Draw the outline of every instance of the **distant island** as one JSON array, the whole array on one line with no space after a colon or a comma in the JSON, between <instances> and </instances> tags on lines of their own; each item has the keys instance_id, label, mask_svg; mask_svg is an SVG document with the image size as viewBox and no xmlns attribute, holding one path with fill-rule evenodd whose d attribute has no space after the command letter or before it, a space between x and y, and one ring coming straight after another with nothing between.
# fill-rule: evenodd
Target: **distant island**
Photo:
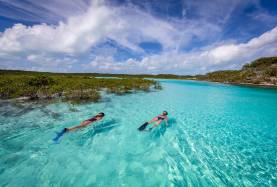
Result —
<instances>
[{"instance_id":1,"label":"distant island","mask_svg":"<svg viewBox=\"0 0 277 187\"><path fill-rule=\"evenodd\" d=\"M258 86L277 87L277 57L267 57L265 58L261 58L243 66L241 70L227 70L211 72L204 75L183 75L161 74L156 75L142 74L138 75L118 74L81 73L60 73L40 72L13 70L0 70L0 99L22 98L34 100L39 99L47 99L60 98L72 101L98 101L101 97L100 91L105 91L108 93L113 93L119 95L130 93L140 90L141 91L149 91L151 88L156 89L161 89L161 86L158 81L146 79L145 78L179 79L194 80L218 82L230 84L249 85Z\"/></svg>"},{"instance_id":2,"label":"distant island","mask_svg":"<svg viewBox=\"0 0 277 187\"><path fill-rule=\"evenodd\" d=\"M277 87L277 57L267 57L265 58L260 58L250 63L243 66L241 70L233 70L217 71L205 74L206 75L200 75L194 76L194 79L201 80L231 84L249 85L260 86L273 87Z\"/></svg>"},{"instance_id":3,"label":"distant island","mask_svg":"<svg viewBox=\"0 0 277 187\"><path fill-rule=\"evenodd\" d=\"M147 75L148 74L142 75L133 75L131 76L139 77L156 78L171 79L175 79L198 80L203 81L218 82L228 84L250 85L255 86L273 87L277 87L277 57L263 57L265 58L260 58L244 65L241 70L223 70L211 72L203 75L177 75L169 74Z\"/></svg>"}]
</instances>

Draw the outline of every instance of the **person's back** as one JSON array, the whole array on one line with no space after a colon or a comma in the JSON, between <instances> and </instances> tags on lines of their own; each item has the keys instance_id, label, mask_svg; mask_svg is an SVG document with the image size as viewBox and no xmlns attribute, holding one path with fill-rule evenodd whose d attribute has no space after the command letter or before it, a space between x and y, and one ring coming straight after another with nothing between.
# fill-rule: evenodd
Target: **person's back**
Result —
<instances>
[{"instance_id":1,"label":"person's back","mask_svg":"<svg viewBox=\"0 0 277 187\"><path fill-rule=\"evenodd\" d=\"M93 117L86 120L82 122L78 125L70 128L64 128L61 132L57 133L56 137L52 140L56 143L58 143L60 138L67 132L68 132L82 128L83 128L94 122L101 120L106 115L102 112L100 112L100 113Z\"/></svg>"},{"instance_id":2,"label":"person's back","mask_svg":"<svg viewBox=\"0 0 277 187\"><path fill-rule=\"evenodd\" d=\"M83 128L94 122L101 120L106 115L102 112L100 112L100 113L93 117L86 120L82 122L78 125L70 128L65 128L66 133L67 132L75 130L81 128Z\"/></svg>"}]
</instances>

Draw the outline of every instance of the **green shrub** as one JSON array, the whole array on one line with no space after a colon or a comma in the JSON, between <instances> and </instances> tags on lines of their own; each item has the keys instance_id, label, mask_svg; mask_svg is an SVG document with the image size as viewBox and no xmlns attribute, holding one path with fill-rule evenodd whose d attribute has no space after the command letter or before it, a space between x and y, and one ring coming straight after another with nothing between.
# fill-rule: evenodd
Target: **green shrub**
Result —
<instances>
[{"instance_id":1,"label":"green shrub","mask_svg":"<svg viewBox=\"0 0 277 187\"><path fill-rule=\"evenodd\" d=\"M52 74L33 72L11 72L9 71L5 73L0 71L0 97L5 99L26 96L32 99L50 99L58 97L65 97L66 100L72 100L97 101L101 98L100 95L100 90L104 89L111 93L114 93L118 95L123 95L128 93L132 93L133 90L141 90L148 91L152 85L156 85L156 81L137 78L111 79L104 78L106 79L91 78L91 75L86 76L78 74Z\"/></svg>"},{"instance_id":2,"label":"green shrub","mask_svg":"<svg viewBox=\"0 0 277 187\"><path fill-rule=\"evenodd\" d=\"M52 77L44 76L38 76L36 77L32 77L28 82L29 85L32 86L39 87L53 85L55 82L53 78Z\"/></svg>"},{"instance_id":3,"label":"green shrub","mask_svg":"<svg viewBox=\"0 0 277 187\"><path fill-rule=\"evenodd\" d=\"M270 68L266 70L265 74L272 77L276 77L277 75L277 67L272 67L274 68Z\"/></svg>"}]
</instances>

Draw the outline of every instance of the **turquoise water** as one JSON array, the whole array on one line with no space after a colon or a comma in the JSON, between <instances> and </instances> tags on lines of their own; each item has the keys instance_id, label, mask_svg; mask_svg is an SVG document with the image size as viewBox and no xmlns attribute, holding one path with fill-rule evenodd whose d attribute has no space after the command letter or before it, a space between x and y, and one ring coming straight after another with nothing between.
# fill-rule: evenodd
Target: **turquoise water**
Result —
<instances>
[{"instance_id":1,"label":"turquoise water","mask_svg":"<svg viewBox=\"0 0 277 187\"><path fill-rule=\"evenodd\" d=\"M43 104L0 102L0 186L112 186L204 186L277 186L277 90L272 89L252 88L191 81L161 80L164 90L146 93L139 93L122 96L106 95L101 103L80 105L73 105L65 103ZM58 145L51 142L57 132L66 127L70 127L100 111L106 112L106 117L102 122L98 122L95 127L91 126L85 129L64 135ZM164 110L168 110L170 121L170 127L162 125L151 132L138 132L136 128Z\"/></svg>"}]
</instances>

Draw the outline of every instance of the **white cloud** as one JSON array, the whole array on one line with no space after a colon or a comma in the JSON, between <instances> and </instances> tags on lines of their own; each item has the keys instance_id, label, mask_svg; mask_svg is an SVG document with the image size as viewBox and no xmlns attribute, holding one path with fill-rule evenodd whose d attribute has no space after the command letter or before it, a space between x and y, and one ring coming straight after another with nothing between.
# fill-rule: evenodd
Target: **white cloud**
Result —
<instances>
[{"instance_id":1,"label":"white cloud","mask_svg":"<svg viewBox=\"0 0 277 187\"><path fill-rule=\"evenodd\" d=\"M110 10L104 6L99 6L93 5L86 13L79 16L71 17L65 22L60 22L57 26L53 25L42 24L38 25L30 26L26 26L22 24L17 24L10 28L5 30L0 36L0 53L28 52L31 51L59 53L74 53L83 52L89 49L93 45L107 35L113 28L110 26L109 21L111 14Z\"/></svg>"},{"instance_id":2,"label":"white cloud","mask_svg":"<svg viewBox=\"0 0 277 187\"><path fill-rule=\"evenodd\" d=\"M111 57L106 58L106 57L92 61L88 67L93 66L94 70L97 69L101 72L111 72L122 73L126 72L137 73L172 73L185 74L204 73L210 71L221 69L238 69L245 63L253 60L262 56L272 56L277 54L277 27L276 27L258 37L252 39L245 43L240 43L236 44L234 43L222 44L218 46L211 46L196 52L184 53L176 52L175 50L169 51L159 54L144 57L142 60L138 60L130 59L125 62L117 62Z\"/></svg>"},{"instance_id":3,"label":"white cloud","mask_svg":"<svg viewBox=\"0 0 277 187\"><path fill-rule=\"evenodd\" d=\"M140 10L135 7L128 6L116 7L110 7L98 2L91 4L87 11L81 14L69 17L66 21L60 22L56 25L41 24L32 26L26 26L22 24L17 24L0 34L0 53L24 52L33 51L38 51L58 53L78 53L87 51L98 42L106 38L114 39L119 44L132 50L142 52L141 48L138 46L141 41L155 41L161 43L165 49L176 48L188 44L192 37L196 37L203 39L208 37L206 32L211 33L221 31L218 27L210 23L200 22L194 22L187 20L176 20L164 21Z\"/></svg>"},{"instance_id":4,"label":"white cloud","mask_svg":"<svg viewBox=\"0 0 277 187\"><path fill-rule=\"evenodd\" d=\"M59 20L66 20L69 16L77 15L86 11L88 6L90 5L90 1L84 0L46 0L48 1L42 0L37 0L33 1L29 0L21 1L23 0L0 0L0 16L15 20L21 20L34 22L55 23ZM16 12L12 11L16 9Z\"/></svg>"},{"instance_id":5,"label":"white cloud","mask_svg":"<svg viewBox=\"0 0 277 187\"><path fill-rule=\"evenodd\" d=\"M270 48L273 48L277 45L277 27L276 27L271 30L262 34L261 36L254 38L249 41L245 43L235 44L228 44L216 47L213 49L209 51L208 58L209 59L215 63L213 64L220 64L233 61L241 62L242 60L246 60L253 59L253 57L258 57L262 55L266 56L271 55L276 55L277 51L268 52Z\"/></svg>"},{"instance_id":6,"label":"white cloud","mask_svg":"<svg viewBox=\"0 0 277 187\"><path fill-rule=\"evenodd\" d=\"M234 10L239 6L243 6L243 4L245 4L249 2L249 0L243 0L245 1L237 0L231 0L225 1L219 0L215 0L203 1L196 0L192 1L184 1L184 9L186 10L187 14L194 14L202 19L213 21L218 23L223 24L228 21ZM255 0L251 0L253 4Z\"/></svg>"},{"instance_id":7,"label":"white cloud","mask_svg":"<svg viewBox=\"0 0 277 187\"><path fill-rule=\"evenodd\" d=\"M80 4L80 10L77 15L72 15L55 25L43 24L39 24L32 26L26 26L22 24L17 24L1 33L0 34L0 67L9 68L29 68L35 70L58 71L70 71L77 67L77 71L132 73L177 73L181 74L194 73L201 73L220 68L238 68L243 63L261 56L277 55L277 27L245 43L238 43L232 42L216 44L201 48L197 51L187 52L180 50L184 47L188 46L193 38L200 40L210 40L221 32L221 27L203 19L195 20L190 20L186 18L180 19L172 19L163 20L130 5L118 7L111 7L101 2L97 1L92 3L85 9L83 3ZM143 55L141 60L133 59L117 62L113 56L116 52L112 49L101 50L98 53L96 45L108 39L115 41L116 44ZM159 42L163 48L162 54L148 55L140 48L139 44L145 41L150 41ZM237 1L232 1L231 6L227 11L215 12L214 14L219 17L223 15L224 19L228 19L234 8L237 4ZM53 6L49 6L45 3L44 7L48 10L58 14L59 11ZM13 5L18 7L22 6L17 0ZM58 17L67 16L70 14L63 12ZM95 49L95 57L91 53L91 49ZM71 1L72 5L78 5Z\"/></svg>"}]
</instances>

